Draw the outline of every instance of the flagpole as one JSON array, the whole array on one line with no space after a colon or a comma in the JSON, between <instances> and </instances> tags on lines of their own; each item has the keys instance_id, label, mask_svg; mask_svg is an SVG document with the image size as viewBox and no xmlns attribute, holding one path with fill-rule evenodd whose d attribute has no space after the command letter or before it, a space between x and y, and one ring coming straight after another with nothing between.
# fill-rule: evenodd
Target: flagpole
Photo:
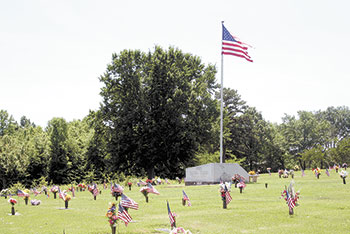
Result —
<instances>
[{"instance_id":1,"label":"flagpole","mask_svg":"<svg viewBox=\"0 0 350 234\"><path fill-rule=\"evenodd\" d=\"M220 98L221 100L220 117L220 163L223 163L223 54L221 51L221 88L220 92L221 96ZM223 25L224 21L221 21L222 25ZM222 52L222 49L221 50Z\"/></svg>"}]
</instances>

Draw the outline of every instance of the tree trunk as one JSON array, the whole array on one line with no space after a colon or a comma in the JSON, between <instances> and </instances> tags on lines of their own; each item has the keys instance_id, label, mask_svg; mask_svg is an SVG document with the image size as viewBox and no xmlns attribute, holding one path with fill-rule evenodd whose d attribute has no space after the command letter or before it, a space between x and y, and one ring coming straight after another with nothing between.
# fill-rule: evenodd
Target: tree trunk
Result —
<instances>
[{"instance_id":1,"label":"tree trunk","mask_svg":"<svg viewBox=\"0 0 350 234\"><path fill-rule=\"evenodd\" d=\"M11 209L11 214L14 215L15 215L15 209L13 205Z\"/></svg>"},{"instance_id":2,"label":"tree trunk","mask_svg":"<svg viewBox=\"0 0 350 234\"><path fill-rule=\"evenodd\" d=\"M186 204L186 202L183 198L182 200L182 205L185 206Z\"/></svg>"},{"instance_id":3,"label":"tree trunk","mask_svg":"<svg viewBox=\"0 0 350 234\"><path fill-rule=\"evenodd\" d=\"M242 193L243 189L243 187L238 188L240 189L240 193Z\"/></svg>"},{"instance_id":4,"label":"tree trunk","mask_svg":"<svg viewBox=\"0 0 350 234\"><path fill-rule=\"evenodd\" d=\"M343 178L343 184L346 184L346 180L345 179L347 178L343 177L342 180Z\"/></svg>"},{"instance_id":5,"label":"tree trunk","mask_svg":"<svg viewBox=\"0 0 350 234\"><path fill-rule=\"evenodd\" d=\"M68 209L68 201L65 201L65 209Z\"/></svg>"},{"instance_id":6,"label":"tree trunk","mask_svg":"<svg viewBox=\"0 0 350 234\"><path fill-rule=\"evenodd\" d=\"M265 183L265 188L269 187L268 186L268 183Z\"/></svg>"},{"instance_id":7,"label":"tree trunk","mask_svg":"<svg viewBox=\"0 0 350 234\"><path fill-rule=\"evenodd\" d=\"M152 180L154 177L154 167L152 166L147 169L147 173L148 179Z\"/></svg>"},{"instance_id":8,"label":"tree trunk","mask_svg":"<svg viewBox=\"0 0 350 234\"><path fill-rule=\"evenodd\" d=\"M96 200L96 196L94 196L94 200Z\"/></svg>"},{"instance_id":9,"label":"tree trunk","mask_svg":"<svg viewBox=\"0 0 350 234\"><path fill-rule=\"evenodd\" d=\"M56 192L54 192L54 199L56 199Z\"/></svg>"}]
</instances>

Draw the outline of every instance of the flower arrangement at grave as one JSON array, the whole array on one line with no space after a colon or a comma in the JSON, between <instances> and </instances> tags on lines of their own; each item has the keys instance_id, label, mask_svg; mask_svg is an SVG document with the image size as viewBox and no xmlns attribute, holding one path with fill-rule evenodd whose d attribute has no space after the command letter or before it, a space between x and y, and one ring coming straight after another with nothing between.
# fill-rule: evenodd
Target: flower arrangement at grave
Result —
<instances>
[{"instance_id":1,"label":"flower arrangement at grave","mask_svg":"<svg viewBox=\"0 0 350 234\"><path fill-rule=\"evenodd\" d=\"M289 176L290 174L293 180L294 178L294 170L291 169L289 172Z\"/></svg>"},{"instance_id":2,"label":"flower arrangement at grave","mask_svg":"<svg viewBox=\"0 0 350 234\"><path fill-rule=\"evenodd\" d=\"M288 178L289 177L289 173L290 173L286 168L283 173L283 178Z\"/></svg>"},{"instance_id":3,"label":"flower arrangement at grave","mask_svg":"<svg viewBox=\"0 0 350 234\"><path fill-rule=\"evenodd\" d=\"M59 190L58 186L53 186L51 189L51 191L54 195L54 199L56 199L56 196Z\"/></svg>"},{"instance_id":4,"label":"flower arrangement at grave","mask_svg":"<svg viewBox=\"0 0 350 234\"><path fill-rule=\"evenodd\" d=\"M30 198L30 196L29 192L31 192L27 189L22 190L24 191L20 190L19 191L18 189L17 194L19 197L23 197L24 200L26 205L28 205L28 202Z\"/></svg>"},{"instance_id":5,"label":"flower arrangement at grave","mask_svg":"<svg viewBox=\"0 0 350 234\"><path fill-rule=\"evenodd\" d=\"M339 174L340 176L343 180L343 184L346 184L346 177L348 176L348 172L344 170L342 170Z\"/></svg>"},{"instance_id":6,"label":"flower arrangement at grave","mask_svg":"<svg viewBox=\"0 0 350 234\"><path fill-rule=\"evenodd\" d=\"M221 198L223 202L223 209L226 209L228 204L232 201L232 196L231 198L230 192L228 187L225 183L221 183L220 186L219 193L220 191Z\"/></svg>"},{"instance_id":7,"label":"flower arrangement at grave","mask_svg":"<svg viewBox=\"0 0 350 234\"><path fill-rule=\"evenodd\" d=\"M94 196L94 200L96 200L96 198L99 193L99 191L96 183L92 184L94 185L89 185L88 188L89 192L92 192L90 193Z\"/></svg>"},{"instance_id":8,"label":"flower arrangement at grave","mask_svg":"<svg viewBox=\"0 0 350 234\"><path fill-rule=\"evenodd\" d=\"M145 197L147 204L148 202L148 194L151 193L155 193L153 194L159 195L160 193L149 183L148 182L147 186L141 188L140 191Z\"/></svg>"},{"instance_id":9,"label":"flower arrangement at grave","mask_svg":"<svg viewBox=\"0 0 350 234\"><path fill-rule=\"evenodd\" d=\"M237 187L240 189L240 193L242 193L244 188L246 187L246 185L244 181L244 177L240 177L240 180L238 184L237 183Z\"/></svg>"},{"instance_id":10,"label":"flower arrangement at grave","mask_svg":"<svg viewBox=\"0 0 350 234\"><path fill-rule=\"evenodd\" d=\"M336 173L338 173L339 167L338 165L335 165L334 168L336 171Z\"/></svg>"},{"instance_id":11,"label":"flower arrangement at grave","mask_svg":"<svg viewBox=\"0 0 350 234\"><path fill-rule=\"evenodd\" d=\"M5 199L7 199L7 195L8 197L11 193L9 189L2 189L0 193L1 196L4 196Z\"/></svg>"},{"instance_id":12,"label":"flower arrangement at grave","mask_svg":"<svg viewBox=\"0 0 350 234\"><path fill-rule=\"evenodd\" d=\"M153 184L154 180L152 179L147 179L146 182L146 184L151 183L149 184Z\"/></svg>"},{"instance_id":13,"label":"flower arrangement at grave","mask_svg":"<svg viewBox=\"0 0 350 234\"><path fill-rule=\"evenodd\" d=\"M292 215L294 214L294 207L298 206L299 205L298 202L300 196L300 192L295 192L294 187L294 181L291 181L290 185L282 192L281 197L284 198L285 201L289 208L289 214Z\"/></svg>"},{"instance_id":14,"label":"flower arrangement at grave","mask_svg":"<svg viewBox=\"0 0 350 234\"><path fill-rule=\"evenodd\" d=\"M114 184L111 188L111 192L112 196L116 198L117 201L118 199L118 197L122 195L124 190L123 187L115 183Z\"/></svg>"},{"instance_id":15,"label":"flower arrangement at grave","mask_svg":"<svg viewBox=\"0 0 350 234\"><path fill-rule=\"evenodd\" d=\"M41 191L45 193L46 196L48 194L48 190L46 186L43 185L41 189Z\"/></svg>"},{"instance_id":16,"label":"flower arrangement at grave","mask_svg":"<svg viewBox=\"0 0 350 234\"><path fill-rule=\"evenodd\" d=\"M129 188L130 191L133 183L132 182L128 182L127 184Z\"/></svg>"},{"instance_id":17,"label":"flower arrangement at grave","mask_svg":"<svg viewBox=\"0 0 350 234\"><path fill-rule=\"evenodd\" d=\"M236 184L235 185L235 188L237 188L237 184L240 182L241 178L242 177L238 174L235 174L232 178L232 183Z\"/></svg>"},{"instance_id":18,"label":"flower arrangement at grave","mask_svg":"<svg viewBox=\"0 0 350 234\"><path fill-rule=\"evenodd\" d=\"M65 209L68 209L69 201L71 200L71 196L65 192L67 191L65 190L61 191L60 190L59 196L65 203Z\"/></svg>"},{"instance_id":19,"label":"flower arrangement at grave","mask_svg":"<svg viewBox=\"0 0 350 234\"><path fill-rule=\"evenodd\" d=\"M321 174L321 169L319 168L315 168L314 167L313 172L317 178L318 180L319 178L319 177Z\"/></svg>"},{"instance_id":20,"label":"flower arrangement at grave","mask_svg":"<svg viewBox=\"0 0 350 234\"><path fill-rule=\"evenodd\" d=\"M189 231L191 230L185 230L184 228L180 227L176 228L175 228L169 233L172 234L193 234Z\"/></svg>"},{"instance_id":21,"label":"flower arrangement at grave","mask_svg":"<svg viewBox=\"0 0 350 234\"><path fill-rule=\"evenodd\" d=\"M248 174L251 175L255 175L256 174L254 170L251 170L251 172L250 170Z\"/></svg>"},{"instance_id":22,"label":"flower arrangement at grave","mask_svg":"<svg viewBox=\"0 0 350 234\"><path fill-rule=\"evenodd\" d=\"M106 215L106 216L108 219L108 221L112 229L112 233L114 234L115 233L116 225L118 219L117 215L116 204L114 203L110 203L110 207L107 212Z\"/></svg>"},{"instance_id":23,"label":"flower arrangement at grave","mask_svg":"<svg viewBox=\"0 0 350 234\"><path fill-rule=\"evenodd\" d=\"M37 206L41 204L41 201L36 199L32 200L31 201L31 205L33 206Z\"/></svg>"},{"instance_id":24,"label":"flower arrangement at grave","mask_svg":"<svg viewBox=\"0 0 350 234\"><path fill-rule=\"evenodd\" d=\"M279 178L281 178L284 173L284 170L283 169L279 169L278 172Z\"/></svg>"},{"instance_id":25,"label":"flower arrangement at grave","mask_svg":"<svg viewBox=\"0 0 350 234\"><path fill-rule=\"evenodd\" d=\"M7 201L12 205L11 210L11 214L14 215L15 215L15 212L14 205L17 204L17 200L13 198L11 198Z\"/></svg>"},{"instance_id":26,"label":"flower arrangement at grave","mask_svg":"<svg viewBox=\"0 0 350 234\"><path fill-rule=\"evenodd\" d=\"M80 190L81 191L85 191L87 187L85 184L86 183L80 183L79 182L78 187Z\"/></svg>"}]
</instances>

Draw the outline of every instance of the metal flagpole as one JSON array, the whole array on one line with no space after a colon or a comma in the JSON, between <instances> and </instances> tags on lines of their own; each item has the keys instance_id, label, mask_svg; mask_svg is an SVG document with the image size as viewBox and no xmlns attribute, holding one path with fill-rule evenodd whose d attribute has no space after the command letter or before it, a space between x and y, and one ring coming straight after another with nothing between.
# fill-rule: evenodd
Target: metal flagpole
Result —
<instances>
[{"instance_id":1,"label":"metal flagpole","mask_svg":"<svg viewBox=\"0 0 350 234\"><path fill-rule=\"evenodd\" d=\"M223 163L223 58L222 47L221 49L221 91L220 89L221 95L221 100L220 117L220 163ZM222 26L224 22L225 21L222 21Z\"/></svg>"}]
</instances>

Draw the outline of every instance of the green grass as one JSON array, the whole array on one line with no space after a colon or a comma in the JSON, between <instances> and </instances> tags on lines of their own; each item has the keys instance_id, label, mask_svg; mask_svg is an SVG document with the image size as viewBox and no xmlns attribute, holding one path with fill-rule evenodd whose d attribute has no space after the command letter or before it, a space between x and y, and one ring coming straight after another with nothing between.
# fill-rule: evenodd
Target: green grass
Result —
<instances>
[{"instance_id":1,"label":"green grass","mask_svg":"<svg viewBox=\"0 0 350 234\"><path fill-rule=\"evenodd\" d=\"M193 233L221 233L309 233L350 233L350 185L344 185L340 177L332 170L330 178L323 172L319 180L310 171L306 171L306 176L301 178L301 172L295 172L295 189L301 191L300 205L294 209L295 213L292 217L288 213L288 208L284 200L279 197L285 185L289 185L290 179L280 179L277 174L268 175L262 174L258 179L258 183L248 184L242 195L233 186L231 194L233 199L226 210L222 209L222 204L217 185L207 186L185 186L176 184L157 186L160 195L149 194L149 203L145 202L144 196L140 193L138 187L133 186L132 191L125 188L125 194L139 203L139 210L128 210L134 221L127 226L119 222L117 229L121 233L166 233L155 230L162 228L170 228L166 205L166 199L170 204L171 210L177 214L176 221L178 226L189 230ZM25 205L23 198L18 198L19 204L15 205L16 210L20 215L10 216L11 206L4 198L0 199L0 234L33 233L58 233L62 234L64 229L66 234L106 234L112 232L105 216L109 203L116 200L110 195L109 190L102 190L102 194L98 196L96 202L88 191L82 192L76 192L76 197L69 202L69 209L64 211L64 201L57 199L53 199L53 194L47 199L44 194L37 197L43 203L38 206ZM181 206L182 190L184 188L191 201L193 207ZM264 187L268 182L268 189Z\"/></svg>"}]
</instances>

